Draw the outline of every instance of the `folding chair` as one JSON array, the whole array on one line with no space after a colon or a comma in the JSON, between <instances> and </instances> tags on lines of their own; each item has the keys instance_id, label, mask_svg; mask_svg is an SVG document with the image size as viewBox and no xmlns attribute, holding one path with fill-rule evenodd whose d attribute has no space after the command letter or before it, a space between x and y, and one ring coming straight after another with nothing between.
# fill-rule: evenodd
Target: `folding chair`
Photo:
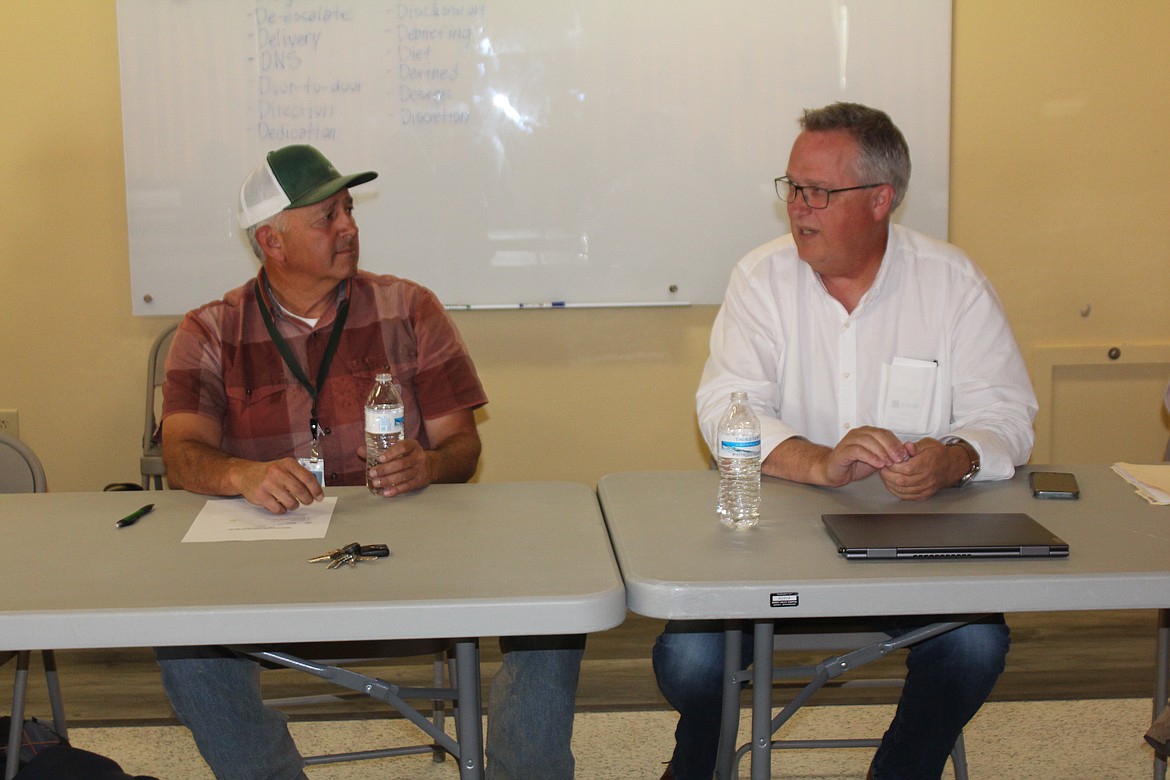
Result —
<instances>
[{"instance_id":1,"label":"folding chair","mask_svg":"<svg viewBox=\"0 0 1170 780\"><path fill-rule=\"evenodd\" d=\"M43 466L34 452L18 439L0 433L0 493L44 492L47 488ZM17 661L13 690L10 727L7 737L7 756L4 774L5 780L10 780L16 774L22 737L29 668L32 650L0 651L0 666L11 660ZM63 737L67 737L67 729L54 654L52 650L42 650L41 654L55 730Z\"/></svg>"},{"instance_id":2,"label":"folding chair","mask_svg":"<svg viewBox=\"0 0 1170 780\"><path fill-rule=\"evenodd\" d=\"M178 323L168 327L156 338L149 352L146 381L145 414L142 444L143 451L140 460L140 469L142 477L142 488L162 490L165 472L160 445L155 439L158 423L158 417L161 412L161 387L165 378L165 360Z\"/></svg>"},{"instance_id":3,"label":"folding chair","mask_svg":"<svg viewBox=\"0 0 1170 780\"><path fill-rule=\"evenodd\" d=\"M753 723L752 741L736 748L735 743L739 728L741 683L754 683L752 669L738 669L742 653L743 631L740 623L729 622L725 630L725 669L720 738L715 777L726 780L737 777L740 760L755 745L767 740L769 749L876 748L881 739L851 737L835 739L792 740L774 739L775 735L816 692L845 673L877 660L892 652L961 626L977 618L966 616L964 620L929 624L895 637L862 621L836 621L821 619L801 619L759 623L754 637L757 658L761 652L838 651L816 665L773 668L771 680L807 679L805 686L767 724ZM961 733L950 753L957 780L968 780L964 739ZM902 687L904 680L900 678L837 681L834 687ZM769 684L765 690L753 690L753 710L771 712L772 690Z\"/></svg>"}]
</instances>

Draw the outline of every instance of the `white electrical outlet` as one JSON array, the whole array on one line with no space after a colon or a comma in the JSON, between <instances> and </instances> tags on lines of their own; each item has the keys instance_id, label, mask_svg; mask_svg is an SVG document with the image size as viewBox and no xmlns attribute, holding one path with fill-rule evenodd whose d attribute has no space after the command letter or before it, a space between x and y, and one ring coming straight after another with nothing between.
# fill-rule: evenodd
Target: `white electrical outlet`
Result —
<instances>
[{"instance_id":1,"label":"white electrical outlet","mask_svg":"<svg viewBox=\"0 0 1170 780\"><path fill-rule=\"evenodd\" d=\"M5 409L0 409L0 434L5 434L19 439L19 418L17 410Z\"/></svg>"}]
</instances>

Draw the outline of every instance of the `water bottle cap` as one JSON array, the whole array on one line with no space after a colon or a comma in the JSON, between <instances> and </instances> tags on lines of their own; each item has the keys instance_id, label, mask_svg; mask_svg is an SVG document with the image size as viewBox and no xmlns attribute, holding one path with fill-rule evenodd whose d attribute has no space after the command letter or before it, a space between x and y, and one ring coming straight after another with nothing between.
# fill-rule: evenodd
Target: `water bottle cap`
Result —
<instances>
[{"instance_id":1,"label":"water bottle cap","mask_svg":"<svg viewBox=\"0 0 1170 780\"><path fill-rule=\"evenodd\" d=\"M381 372L376 375L376 382L392 382L392 375L388 372Z\"/></svg>"}]
</instances>

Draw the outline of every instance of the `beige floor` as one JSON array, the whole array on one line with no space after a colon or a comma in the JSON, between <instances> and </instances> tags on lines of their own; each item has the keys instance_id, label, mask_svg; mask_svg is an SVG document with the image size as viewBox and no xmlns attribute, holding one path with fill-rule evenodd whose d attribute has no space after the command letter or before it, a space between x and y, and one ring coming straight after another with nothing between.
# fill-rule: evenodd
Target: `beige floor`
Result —
<instances>
[{"instance_id":1,"label":"beige floor","mask_svg":"<svg viewBox=\"0 0 1170 780\"><path fill-rule=\"evenodd\" d=\"M1151 718L1151 702L1141 699L1048 702L995 702L985 705L965 732L972 780L1127 780L1151 777L1153 753L1141 738ZM671 748L673 721L668 712L579 713L573 734L579 780L611 780L624 777L657 780ZM129 773L149 774L167 780L212 780L185 730L176 727L75 728L71 733L73 744L117 759ZM379 739L415 739L411 726L403 721L365 720L292 724L293 732L303 752L336 749L360 749ZM453 761L435 765L429 758L415 756L309 768L310 780L437 780L458 777ZM773 757L774 777L789 780L822 780L864 777L870 753L864 750L779 751ZM788 737L839 734L842 727L854 732L879 733L891 715L889 706L807 706L785 730ZM746 760L739 776L749 777ZM740 731L746 735L746 719Z\"/></svg>"}]
</instances>

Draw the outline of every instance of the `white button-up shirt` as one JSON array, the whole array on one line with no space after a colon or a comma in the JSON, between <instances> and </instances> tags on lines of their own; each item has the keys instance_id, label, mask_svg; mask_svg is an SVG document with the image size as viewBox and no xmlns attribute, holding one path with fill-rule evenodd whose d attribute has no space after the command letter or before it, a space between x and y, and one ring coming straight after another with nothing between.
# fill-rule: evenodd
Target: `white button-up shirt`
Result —
<instances>
[{"instance_id":1,"label":"white button-up shirt","mask_svg":"<svg viewBox=\"0 0 1170 780\"><path fill-rule=\"evenodd\" d=\"M1006 479L1029 457L1034 441L1032 422L1038 406L1020 351L990 282L960 249L894 224L876 280L851 314L827 292L818 274L799 258L791 236L782 237L752 251L736 265L710 338L710 351L697 394L698 419L704 438L715 452L718 423L734 390L745 390L761 423L764 456L789 437L802 436L815 443L833 447L851 428L868 425L889 429L904 440L953 435L969 441L981 455L982 467L977 479Z\"/></svg>"}]
</instances>

